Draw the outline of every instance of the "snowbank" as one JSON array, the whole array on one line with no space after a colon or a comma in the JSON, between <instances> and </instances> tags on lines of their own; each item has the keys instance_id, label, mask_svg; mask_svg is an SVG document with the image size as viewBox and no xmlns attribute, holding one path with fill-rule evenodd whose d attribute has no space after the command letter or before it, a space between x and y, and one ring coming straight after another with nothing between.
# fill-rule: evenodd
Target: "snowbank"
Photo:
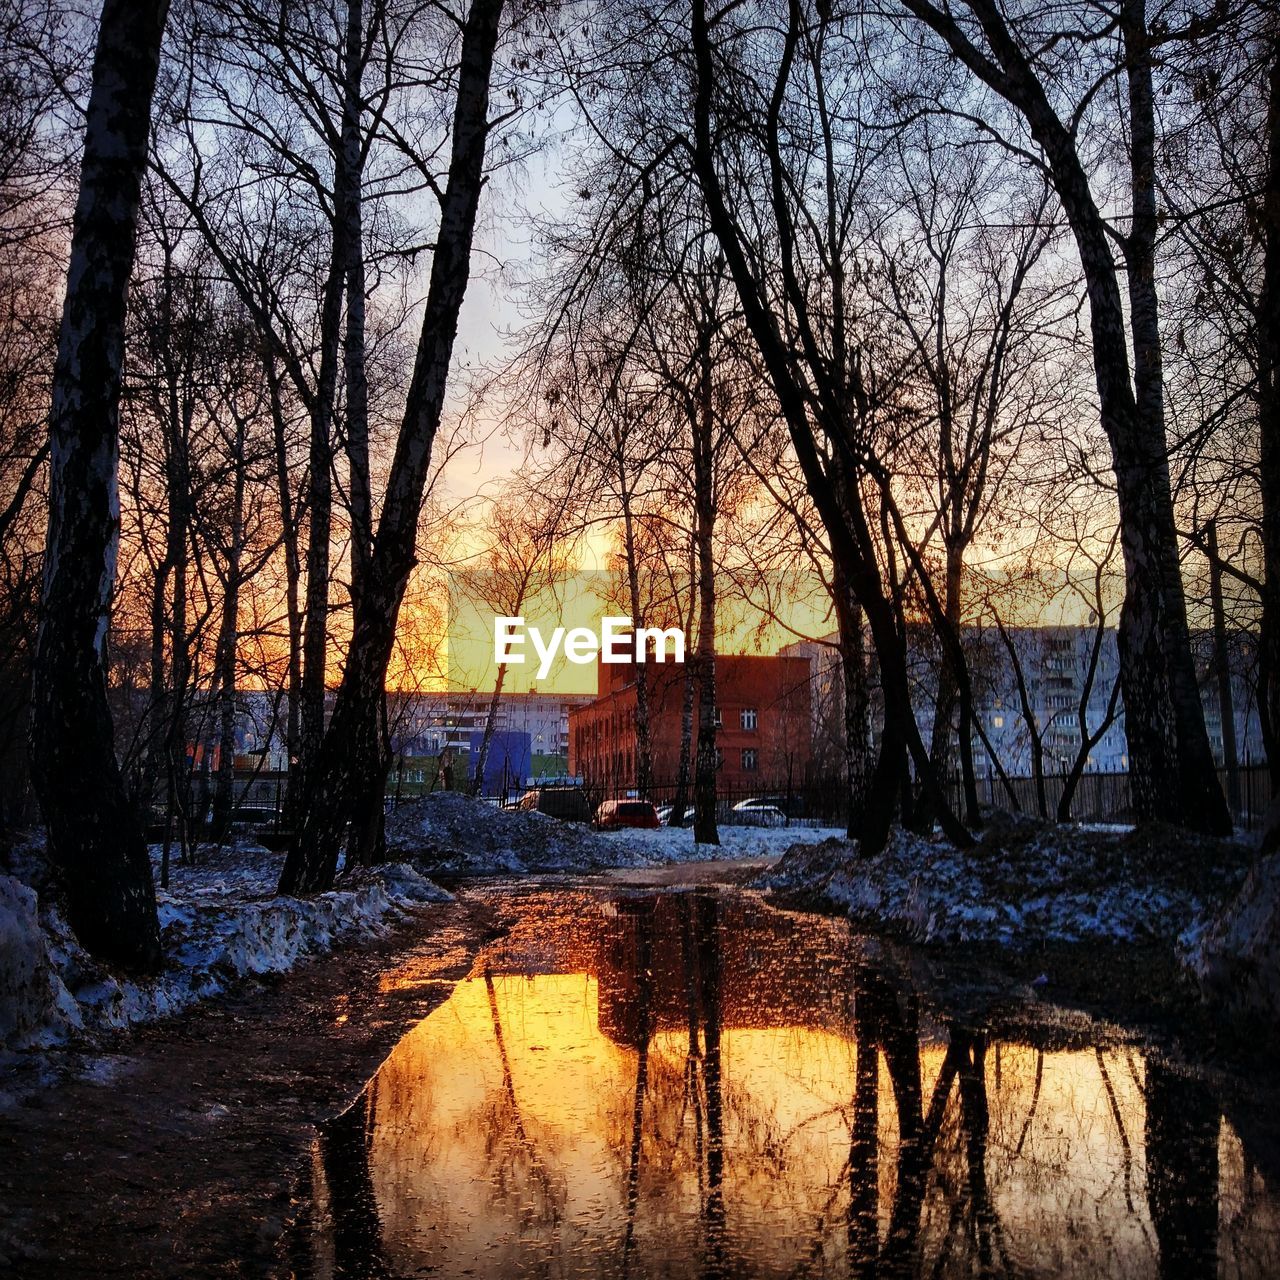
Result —
<instances>
[{"instance_id":1,"label":"snowbank","mask_svg":"<svg viewBox=\"0 0 1280 1280\"><path fill-rule=\"evenodd\" d=\"M720 844L695 844L691 828L673 828L617 833L616 838L625 841L630 848L658 861L677 862L729 859L777 859L790 849L814 844L839 836L841 832L834 828L783 827L765 828L720 824L718 828Z\"/></svg>"},{"instance_id":2,"label":"snowbank","mask_svg":"<svg viewBox=\"0 0 1280 1280\"><path fill-rule=\"evenodd\" d=\"M1021 947L1044 943L1133 942L1160 938L1171 942L1198 925L1242 881L1248 854L1243 845L1191 837L1171 829L1116 831L1057 826L1007 815L993 815L976 848L962 852L942 839L925 839L897 830L880 856L862 860L856 843L837 838L791 849L757 884L810 902L840 909L869 928L894 929L915 940L933 943L982 942Z\"/></svg>"},{"instance_id":3,"label":"snowbank","mask_svg":"<svg viewBox=\"0 0 1280 1280\"><path fill-rule=\"evenodd\" d=\"M387 819L386 836L389 850L408 856L430 873L471 876L581 870L617 865L619 856L639 865L643 858L582 824L568 822L536 812L508 811L457 792L436 792L400 805Z\"/></svg>"},{"instance_id":4,"label":"snowbank","mask_svg":"<svg viewBox=\"0 0 1280 1280\"><path fill-rule=\"evenodd\" d=\"M287 971L306 956L324 953L342 943L381 935L416 905L450 897L409 865L395 864L374 869L330 892L303 899L275 895L279 858L261 849L243 845L217 853L212 863L195 867L173 866L170 890L158 890L158 904L166 968L154 979L123 979L90 957L76 940L53 896L37 874L35 888L11 876L0 877L0 1047L7 1049L46 1047L73 1037L88 1036L165 1016L224 990L240 977Z\"/></svg>"},{"instance_id":5,"label":"snowbank","mask_svg":"<svg viewBox=\"0 0 1280 1280\"><path fill-rule=\"evenodd\" d=\"M1240 1011L1262 1015L1273 1020L1280 1011L1280 854L1262 859L1250 872L1237 898L1201 930L1192 930L1183 938L1182 958L1210 999Z\"/></svg>"},{"instance_id":6,"label":"snowbank","mask_svg":"<svg viewBox=\"0 0 1280 1280\"><path fill-rule=\"evenodd\" d=\"M67 1022L76 1015L75 1005L55 972L46 935L41 927L36 891L11 876L0 876L0 1046L23 1044L40 1035L43 1028Z\"/></svg>"},{"instance_id":7,"label":"snowbank","mask_svg":"<svg viewBox=\"0 0 1280 1280\"><path fill-rule=\"evenodd\" d=\"M388 848L411 858L430 874L478 876L577 871L649 866L669 862L735 858L775 857L800 840L819 840L832 834L830 830L758 828L721 825L719 845L696 845L690 828L667 828L597 833L583 824L563 821L537 812L508 811L457 792L436 792L401 805L387 820Z\"/></svg>"}]
</instances>

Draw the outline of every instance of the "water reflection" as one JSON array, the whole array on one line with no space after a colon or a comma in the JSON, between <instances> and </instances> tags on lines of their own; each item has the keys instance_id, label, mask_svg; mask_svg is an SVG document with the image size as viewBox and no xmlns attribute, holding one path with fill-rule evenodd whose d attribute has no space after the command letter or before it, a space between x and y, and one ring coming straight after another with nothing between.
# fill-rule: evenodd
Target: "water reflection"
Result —
<instances>
[{"instance_id":1,"label":"water reflection","mask_svg":"<svg viewBox=\"0 0 1280 1280\"><path fill-rule=\"evenodd\" d=\"M341 1276L725 1277L1039 1275L1262 1276L1280 1273L1277 1204L1203 1085L1132 1044L1059 1030L1011 1036L947 1021L934 1005L925 1010L907 975L837 921L776 912L748 895L702 891L603 898L581 893L529 897L511 934L482 954L471 978L400 1043L356 1106L325 1134L309 1170L314 1209L306 1230L311 1274Z\"/></svg>"}]
</instances>

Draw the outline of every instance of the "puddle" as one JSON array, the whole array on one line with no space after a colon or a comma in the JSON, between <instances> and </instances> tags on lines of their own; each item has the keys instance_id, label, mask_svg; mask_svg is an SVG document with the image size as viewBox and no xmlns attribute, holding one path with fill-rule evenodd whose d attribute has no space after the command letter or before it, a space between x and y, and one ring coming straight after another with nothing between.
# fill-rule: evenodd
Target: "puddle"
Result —
<instances>
[{"instance_id":1,"label":"puddle","mask_svg":"<svg viewBox=\"0 0 1280 1280\"><path fill-rule=\"evenodd\" d=\"M312 1205L291 1246L296 1271L315 1276L640 1277L1017 1276L1268 1276L1280 1274L1280 1205L1204 1085L1113 1028L1042 1016L1018 1019L1018 1032L951 1023L894 959L835 919L774 911L751 894L707 891L612 894L565 890L511 897L512 932L483 952L471 977L401 1041L360 1099L317 1143L307 1175Z\"/></svg>"}]
</instances>

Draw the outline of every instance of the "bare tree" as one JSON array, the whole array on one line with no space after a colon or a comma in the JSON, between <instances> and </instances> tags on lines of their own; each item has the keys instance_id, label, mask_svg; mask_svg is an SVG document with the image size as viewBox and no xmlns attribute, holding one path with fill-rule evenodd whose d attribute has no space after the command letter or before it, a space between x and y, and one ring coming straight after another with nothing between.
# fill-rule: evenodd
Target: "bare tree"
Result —
<instances>
[{"instance_id":1,"label":"bare tree","mask_svg":"<svg viewBox=\"0 0 1280 1280\"><path fill-rule=\"evenodd\" d=\"M1280 38L1273 36L1269 60L1267 121L1267 165L1263 200L1264 276L1258 311L1259 387L1259 420L1261 439L1261 484L1264 558L1263 635L1265 707L1272 740L1271 767L1273 786L1280 777L1275 744L1280 734L1280 501ZM1265 843L1270 849L1280 845L1280 804L1269 817Z\"/></svg>"},{"instance_id":2,"label":"bare tree","mask_svg":"<svg viewBox=\"0 0 1280 1280\"><path fill-rule=\"evenodd\" d=\"M436 433L444 404L447 377L459 313L469 276L471 244L483 178L486 143L494 126L488 117L491 78L503 0L474 0L462 30L448 178L441 200L440 221L416 360L364 589L354 611L352 638L331 719L315 767L308 779L303 818L281 875L281 892L316 891L331 885L347 816L356 806L380 805L386 770L375 743L368 742L372 719L367 708L382 698L399 612L414 563L418 522Z\"/></svg>"},{"instance_id":3,"label":"bare tree","mask_svg":"<svg viewBox=\"0 0 1280 1280\"><path fill-rule=\"evenodd\" d=\"M529 485L513 482L494 502L485 516L484 544L476 564L463 573L464 589L472 601L497 616L520 617L527 606L553 598L569 563L559 542L570 491L563 485ZM499 664L482 732L471 789L472 795L481 795L508 669L506 664Z\"/></svg>"},{"instance_id":4,"label":"bare tree","mask_svg":"<svg viewBox=\"0 0 1280 1280\"><path fill-rule=\"evenodd\" d=\"M902 505L924 525L919 551L939 542L939 651L930 755L942 777L953 771L951 738L956 735L967 822L979 822L973 751L974 706L961 638L967 558L976 541L999 537L990 525L1003 497L1011 466L1038 425L1059 408L1051 358L1064 291L1037 278L1037 265L1053 237L1045 216L1048 192L1042 182L1022 191L985 148L960 147L954 130L926 122L912 146L898 142L904 212L894 223L894 237L876 236L886 275L881 291L895 337L911 352L923 421L904 443L909 459Z\"/></svg>"},{"instance_id":5,"label":"bare tree","mask_svg":"<svg viewBox=\"0 0 1280 1280\"><path fill-rule=\"evenodd\" d=\"M1057 39L1022 30L990 0L968 0L962 11L942 10L926 0L901 0L903 8L940 36L953 56L1019 114L1041 154L1073 233L1088 292L1093 341L1092 352L1102 425L1111 446L1128 588L1120 626L1123 689L1135 810L1140 819L1171 818L1194 829L1221 833L1230 830L1230 818L1215 772L1192 660L1171 493L1156 279L1157 206L1154 38L1148 27L1144 0L1126 0L1102 8L1085 23L1090 41L1118 36L1115 59L1098 72L1097 87L1118 75L1126 88L1130 208L1127 232L1117 231L1103 216L1080 143L1081 128L1096 90L1088 85L1065 122L1050 97L1051 71L1036 58L1060 59ZM1127 318L1119 279L1122 268L1129 288ZM1168 779L1178 779L1171 797Z\"/></svg>"},{"instance_id":6,"label":"bare tree","mask_svg":"<svg viewBox=\"0 0 1280 1280\"><path fill-rule=\"evenodd\" d=\"M868 489L888 499L887 441L896 431L894 396L897 378L890 361L878 365L857 322L856 282L847 273L859 230L855 217L869 153L861 147L848 80L833 69L839 37L825 8L811 23L796 2L789 5L776 47L768 51L777 71L762 85L744 71L755 56L756 28L723 12L710 19L700 2L692 10L694 73L693 163L712 227L734 281L747 327L754 337L839 570L865 614L879 661L885 708L881 747L862 830L863 851L878 852L887 838L909 755L946 833L965 846L973 839L950 811L912 714L906 666L906 640L893 567L881 560L892 553L877 527L893 535L887 502L875 514ZM759 188L730 155L738 145L751 146L766 174ZM750 135L730 132L729 121L763 117L764 130ZM820 193L815 208L805 201L809 190Z\"/></svg>"}]
</instances>

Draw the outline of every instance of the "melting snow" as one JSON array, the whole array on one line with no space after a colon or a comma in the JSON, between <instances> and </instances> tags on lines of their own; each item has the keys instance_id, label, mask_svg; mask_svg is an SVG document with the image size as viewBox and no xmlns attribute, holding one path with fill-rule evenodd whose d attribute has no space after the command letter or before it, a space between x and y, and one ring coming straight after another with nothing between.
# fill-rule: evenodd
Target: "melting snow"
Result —
<instances>
[{"instance_id":1,"label":"melting snow","mask_svg":"<svg viewBox=\"0 0 1280 1280\"><path fill-rule=\"evenodd\" d=\"M450 897L408 864L389 864L359 875L335 890L304 899L275 895L280 857L253 845L238 845L213 856L204 866L172 866L170 889L156 891L166 966L156 978L122 978L89 956L76 940L30 849L21 869L36 887L13 876L0 876L0 1046L7 1049L40 1047L165 1016L224 990L240 977L287 971L306 956L324 953L340 944L381 935L417 905Z\"/></svg>"},{"instance_id":2,"label":"melting snow","mask_svg":"<svg viewBox=\"0 0 1280 1280\"><path fill-rule=\"evenodd\" d=\"M399 855L408 856L430 874L474 876L597 870L606 868L651 866L665 862L777 856L800 840L816 841L833 835L830 829L760 828L720 825L720 845L696 844L689 828L596 832L583 824L562 821L537 812L509 811L455 792L436 792L401 805L387 820L387 845Z\"/></svg>"},{"instance_id":3,"label":"melting snow","mask_svg":"<svg viewBox=\"0 0 1280 1280\"><path fill-rule=\"evenodd\" d=\"M1132 942L1158 938L1171 942L1203 920L1239 883L1249 856L1244 847L1228 841L1211 841L1168 830L1135 832L1131 829L1059 826L994 814L975 849L963 851L946 842L895 831L883 853L863 860L856 843L839 838L790 849L757 884L844 910L870 928L894 928L914 939L931 943L983 942L1022 947L1045 943Z\"/></svg>"}]
</instances>

